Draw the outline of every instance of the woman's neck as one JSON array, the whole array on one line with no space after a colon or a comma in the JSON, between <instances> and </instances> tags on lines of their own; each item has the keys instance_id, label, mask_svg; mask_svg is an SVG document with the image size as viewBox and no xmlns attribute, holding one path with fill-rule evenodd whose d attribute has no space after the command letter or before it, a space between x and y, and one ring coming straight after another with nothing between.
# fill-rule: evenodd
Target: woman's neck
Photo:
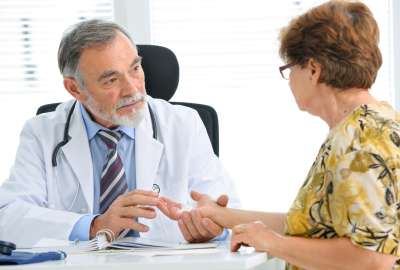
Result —
<instances>
[{"instance_id":1,"label":"woman's neck","mask_svg":"<svg viewBox=\"0 0 400 270\"><path fill-rule=\"evenodd\" d=\"M323 86L322 93L319 100L316 104L313 114L317 115L327 123L330 129L334 128L335 126L347 116L356 108L363 104L370 104L378 102L369 92L367 89L354 88L343 90L330 88L332 87Z\"/></svg>"}]
</instances>

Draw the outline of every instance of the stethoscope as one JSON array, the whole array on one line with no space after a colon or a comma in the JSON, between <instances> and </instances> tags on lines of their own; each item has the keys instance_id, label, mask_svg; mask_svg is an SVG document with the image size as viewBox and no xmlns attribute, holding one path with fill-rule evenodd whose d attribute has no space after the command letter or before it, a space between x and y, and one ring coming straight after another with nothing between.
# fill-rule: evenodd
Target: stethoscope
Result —
<instances>
[{"instance_id":1,"label":"stethoscope","mask_svg":"<svg viewBox=\"0 0 400 270\"><path fill-rule=\"evenodd\" d=\"M69 130L71 118L77 102L75 100L68 113L68 114L63 133L63 140L56 145L53 151L52 156L52 166L57 168L57 155L60 149L64 146L70 141L71 137L69 134ZM16 246L14 243L5 241L0 241L0 255L10 256L15 248L16 250ZM156 141L158 137L157 128L157 123L153 111L148 103L148 107L151 119L152 125L153 137ZM160 193L160 188L158 184L153 184L152 189L155 192ZM73 205L76 199L77 195L76 194L71 205Z\"/></svg>"},{"instance_id":2,"label":"stethoscope","mask_svg":"<svg viewBox=\"0 0 400 270\"><path fill-rule=\"evenodd\" d=\"M52 165L53 167L57 167L57 155L60 149L64 146L70 141L71 137L70 135L69 137L69 128L72 115L77 101L75 100L68 113L67 119L64 127L63 136L63 140L56 145L52 153ZM153 137L156 141L158 139L157 126L155 116L149 104L148 105L149 112L150 114L152 127Z\"/></svg>"},{"instance_id":3,"label":"stethoscope","mask_svg":"<svg viewBox=\"0 0 400 270\"><path fill-rule=\"evenodd\" d=\"M57 144L54 149L52 153L52 165L53 167L57 167L57 156L60 149L64 146L71 140L71 136L69 134L69 129L72 115L74 111L77 101L75 100L70 109L68 113L66 122L64 128L62 141ZM147 102L150 115L152 127L153 137L156 141L158 139L157 124L154 113L153 112L150 105ZM155 184L153 184L152 189L155 192L160 193L160 189L159 185ZM78 194L78 192L76 192L76 193L70 207L65 208L69 210L73 205L74 204Z\"/></svg>"}]
</instances>

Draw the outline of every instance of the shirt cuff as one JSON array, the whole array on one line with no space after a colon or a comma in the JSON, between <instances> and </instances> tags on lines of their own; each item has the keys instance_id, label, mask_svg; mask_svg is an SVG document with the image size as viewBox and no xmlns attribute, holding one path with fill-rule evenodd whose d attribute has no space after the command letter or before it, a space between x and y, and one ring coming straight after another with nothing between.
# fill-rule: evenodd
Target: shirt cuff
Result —
<instances>
[{"instance_id":1,"label":"shirt cuff","mask_svg":"<svg viewBox=\"0 0 400 270\"><path fill-rule=\"evenodd\" d=\"M224 229L222 233L218 236L212 239L212 241L224 241L228 238L229 234L229 230L228 229Z\"/></svg>"},{"instance_id":2,"label":"shirt cuff","mask_svg":"<svg viewBox=\"0 0 400 270\"><path fill-rule=\"evenodd\" d=\"M94 215L89 214L82 216L75 224L70 234L69 239L71 241L79 240L81 241L85 241L89 240L90 227L93 220L97 215Z\"/></svg>"}]
</instances>

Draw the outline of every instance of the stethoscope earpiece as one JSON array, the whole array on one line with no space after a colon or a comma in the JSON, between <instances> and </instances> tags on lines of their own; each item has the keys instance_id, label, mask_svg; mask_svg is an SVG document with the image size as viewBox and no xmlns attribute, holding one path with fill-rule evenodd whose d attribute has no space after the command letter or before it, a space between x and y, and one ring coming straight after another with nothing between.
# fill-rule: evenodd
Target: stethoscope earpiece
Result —
<instances>
[{"instance_id":1,"label":"stethoscope earpiece","mask_svg":"<svg viewBox=\"0 0 400 270\"><path fill-rule=\"evenodd\" d=\"M4 241L0 241L0 255L4 255L9 256L13 253L11 252L16 249L16 245L13 243Z\"/></svg>"}]
</instances>

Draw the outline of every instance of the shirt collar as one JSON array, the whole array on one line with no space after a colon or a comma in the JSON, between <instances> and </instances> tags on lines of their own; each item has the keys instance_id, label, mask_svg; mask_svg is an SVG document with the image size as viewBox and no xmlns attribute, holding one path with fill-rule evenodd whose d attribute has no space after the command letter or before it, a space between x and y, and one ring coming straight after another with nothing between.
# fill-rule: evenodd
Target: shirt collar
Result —
<instances>
[{"instance_id":1,"label":"shirt collar","mask_svg":"<svg viewBox=\"0 0 400 270\"><path fill-rule=\"evenodd\" d=\"M93 121L91 117L83 105L79 102L78 102L81 113L85 126L88 137L89 141L90 140L96 135L99 130L104 129L108 129L104 127ZM135 129L131 127L123 126L119 126L119 127L113 130L114 131L120 131L124 134L126 135L133 140L135 137Z\"/></svg>"}]
</instances>

